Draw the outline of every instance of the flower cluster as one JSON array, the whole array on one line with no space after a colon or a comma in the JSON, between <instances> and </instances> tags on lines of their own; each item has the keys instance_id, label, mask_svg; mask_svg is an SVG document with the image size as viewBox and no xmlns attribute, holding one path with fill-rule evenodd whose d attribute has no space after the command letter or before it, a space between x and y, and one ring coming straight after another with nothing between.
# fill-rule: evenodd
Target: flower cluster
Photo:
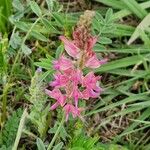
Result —
<instances>
[{"instance_id":1,"label":"flower cluster","mask_svg":"<svg viewBox=\"0 0 150 150\"><path fill-rule=\"evenodd\" d=\"M83 109L78 107L78 101L82 99L88 100L90 98L95 98L99 97L99 96L102 91L98 81L101 79L101 76L95 76L93 71L90 71L88 74L84 75L83 70L85 68L89 68L94 69L99 67L103 64L106 63L107 59L99 60L93 50L93 48L97 40L97 38L92 36L89 31L91 20L94 14L92 11L86 11L81 17L78 23L73 32L72 39L72 40L69 39L64 36L60 36L60 40L64 43L64 48L66 52L66 54L62 54L59 59L53 62L56 72L54 76L54 81L51 82L50 85L53 89L52 91L47 89L46 90L46 94L47 94L52 98L56 100L56 102L51 106L51 110L55 109L59 106L63 107L66 117L66 121L67 121L70 113L71 113L73 117L81 117L81 114L80 114Z\"/></svg>"}]
</instances>

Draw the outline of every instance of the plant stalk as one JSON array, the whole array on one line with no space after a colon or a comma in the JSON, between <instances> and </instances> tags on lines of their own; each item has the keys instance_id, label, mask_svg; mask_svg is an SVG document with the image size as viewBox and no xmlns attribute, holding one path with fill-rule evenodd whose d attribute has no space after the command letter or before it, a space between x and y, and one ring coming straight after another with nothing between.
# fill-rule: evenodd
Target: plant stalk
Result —
<instances>
[{"instance_id":1,"label":"plant stalk","mask_svg":"<svg viewBox=\"0 0 150 150\"><path fill-rule=\"evenodd\" d=\"M58 134L59 134L62 127L65 121L65 114L64 112L62 119L58 128L55 134L48 147L47 150L51 150L54 143L58 136Z\"/></svg>"}]
</instances>

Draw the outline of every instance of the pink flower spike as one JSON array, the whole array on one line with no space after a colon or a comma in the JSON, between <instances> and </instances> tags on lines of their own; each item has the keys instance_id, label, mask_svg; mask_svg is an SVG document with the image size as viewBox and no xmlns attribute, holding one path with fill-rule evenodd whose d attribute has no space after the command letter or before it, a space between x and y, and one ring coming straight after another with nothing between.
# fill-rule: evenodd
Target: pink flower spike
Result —
<instances>
[{"instance_id":1,"label":"pink flower spike","mask_svg":"<svg viewBox=\"0 0 150 150\"><path fill-rule=\"evenodd\" d=\"M59 60L54 61L53 64L54 64L54 68L57 70L63 70L61 71L66 70L70 68L73 68L73 64L72 61L64 56L61 56L59 59Z\"/></svg>"},{"instance_id":2,"label":"pink flower spike","mask_svg":"<svg viewBox=\"0 0 150 150\"><path fill-rule=\"evenodd\" d=\"M65 49L67 53L71 56L75 58L76 57L78 57L79 51L80 51L78 47L76 47L74 43L72 42L74 41L69 41L66 37L62 36L60 36L60 39L64 44Z\"/></svg>"}]
</instances>

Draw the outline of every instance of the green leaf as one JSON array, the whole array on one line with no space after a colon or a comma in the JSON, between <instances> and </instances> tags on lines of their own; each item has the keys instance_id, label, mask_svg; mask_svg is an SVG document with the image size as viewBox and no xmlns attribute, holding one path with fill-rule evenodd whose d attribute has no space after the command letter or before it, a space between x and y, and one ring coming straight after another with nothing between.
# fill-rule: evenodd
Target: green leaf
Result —
<instances>
[{"instance_id":1,"label":"green leaf","mask_svg":"<svg viewBox=\"0 0 150 150\"><path fill-rule=\"evenodd\" d=\"M121 0L123 3L124 1L124 3L128 8L128 9L136 15L141 19L142 19L148 14L146 10L141 7L137 2L136 0Z\"/></svg>"},{"instance_id":2,"label":"green leaf","mask_svg":"<svg viewBox=\"0 0 150 150\"><path fill-rule=\"evenodd\" d=\"M8 20L12 12L12 2L11 4L10 0L0 0L0 32L5 32L8 26Z\"/></svg>"},{"instance_id":3,"label":"green leaf","mask_svg":"<svg viewBox=\"0 0 150 150\"><path fill-rule=\"evenodd\" d=\"M49 11L53 11L54 4L54 0L46 0L46 1Z\"/></svg>"},{"instance_id":4,"label":"green leaf","mask_svg":"<svg viewBox=\"0 0 150 150\"><path fill-rule=\"evenodd\" d=\"M64 23L65 19L64 21L65 18L63 17L66 17L59 13L53 13L53 17L55 18L57 24L61 27L63 27Z\"/></svg>"},{"instance_id":5,"label":"green leaf","mask_svg":"<svg viewBox=\"0 0 150 150\"><path fill-rule=\"evenodd\" d=\"M17 32L12 35L10 40L9 43L12 47L12 48L16 49L20 46L21 42L21 38L19 37L19 33Z\"/></svg>"},{"instance_id":6,"label":"green leaf","mask_svg":"<svg viewBox=\"0 0 150 150\"><path fill-rule=\"evenodd\" d=\"M65 141L68 136L69 136L66 131L64 126L62 126L61 129L59 136ZM52 133L56 133L57 129L59 125L59 124L60 123L56 122L53 128L52 128L47 132Z\"/></svg>"},{"instance_id":7,"label":"green leaf","mask_svg":"<svg viewBox=\"0 0 150 150\"><path fill-rule=\"evenodd\" d=\"M131 36L127 44L129 45L135 41L140 35L140 30L145 31L150 25L150 14L148 14L136 28L132 35Z\"/></svg>"},{"instance_id":8,"label":"green leaf","mask_svg":"<svg viewBox=\"0 0 150 150\"><path fill-rule=\"evenodd\" d=\"M107 63L103 65L99 68L94 71L97 72L103 72L111 70L120 68L125 67L127 67L135 64L141 61L145 58L146 58L146 55L138 56L140 55L135 55L133 56L132 56L120 59L110 62Z\"/></svg>"},{"instance_id":9,"label":"green leaf","mask_svg":"<svg viewBox=\"0 0 150 150\"><path fill-rule=\"evenodd\" d=\"M113 16L115 20L116 19L119 20L117 19L122 19L122 18L131 14L133 13L129 10L125 8L126 9L123 9L113 14L115 15ZM138 4L144 9L146 9L150 7L150 1L148 1Z\"/></svg>"},{"instance_id":10,"label":"green leaf","mask_svg":"<svg viewBox=\"0 0 150 150\"><path fill-rule=\"evenodd\" d=\"M30 34L32 36L37 39L41 41L47 42L48 40L44 35L39 32L38 33L38 29L35 30L35 29L31 31ZM24 32L28 32L28 31L32 25L33 24L29 24L25 22L17 21L19 22L15 22L16 27L24 31Z\"/></svg>"},{"instance_id":11,"label":"green leaf","mask_svg":"<svg viewBox=\"0 0 150 150\"><path fill-rule=\"evenodd\" d=\"M104 111L109 110L121 105L126 104L130 102L133 102L139 100L147 100L148 96L146 95L144 94L146 93L142 93L140 94L136 94L136 96L134 95L128 97L122 100L115 103L113 103L102 108L96 110L92 110L92 111L86 114L86 116L87 116L97 113Z\"/></svg>"},{"instance_id":12,"label":"green leaf","mask_svg":"<svg viewBox=\"0 0 150 150\"><path fill-rule=\"evenodd\" d=\"M12 149L12 146L14 143L18 128L20 120L21 117L23 112L22 109L18 108L20 109L18 109L15 111L13 113L8 119L4 126L4 128L2 132L2 138L3 146L4 144L7 148L7 150Z\"/></svg>"},{"instance_id":13,"label":"green leaf","mask_svg":"<svg viewBox=\"0 0 150 150\"><path fill-rule=\"evenodd\" d=\"M47 31L48 30L50 32L56 33L60 34L61 32L56 29L52 24L51 21L44 18L42 18L42 22L44 25Z\"/></svg>"},{"instance_id":14,"label":"green leaf","mask_svg":"<svg viewBox=\"0 0 150 150\"><path fill-rule=\"evenodd\" d=\"M57 146L56 144L52 150L61 150L64 144L62 143L64 142L61 142L57 144Z\"/></svg>"},{"instance_id":15,"label":"green leaf","mask_svg":"<svg viewBox=\"0 0 150 150\"><path fill-rule=\"evenodd\" d=\"M50 59L41 58L40 61L41 62L35 62L34 64L39 67L43 68L47 70L53 70L52 64L52 60Z\"/></svg>"},{"instance_id":16,"label":"green leaf","mask_svg":"<svg viewBox=\"0 0 150 150\"><path fill-rule=\"evenodd\" d=\"M117 0L96 0L94 1L100 2L108 6L112 7L116 9L123 9L124 7L122 3L123 2L121 2Z\"/></svg>"},{"instance_id":17,"label":"green leaf","mask_svg":"<svg viewBox=\"0 0 150 150\"><path fill-rule=\"evenodd\" d=\"M15 22L16 27L26 32L28 31L30 27L28 25L26 22L16 21L18 22Z\"/></svg>"},{"instance_id":18,"label":"green leaf","mask_svg":"<svg viewBox=\"0 0 150 150\"><path fill-rule=\"evenodd\" d=\"M35 31L33 31L29 34L31 35L35 38L39 40L44 42L48 42L48 40L44 35L39 32Z\"/></svg>"},{"instance_id":19,"label":"green leaf","mask_svg":"<svg viewBox=\"0 0 150 150\"><path fill-rule=\"evenodd\" d=\"M32 54L31 53L32 51L27 45L23 44L21 48L23 53L26 55Z\"/></svg>"},{"instance_id":20,"label":"green leaf","mask_svg":"<svg viewBox=\"0 0 150 150\"><path fill-rule=\"evenodd\" d=\"M113 32L114 35L118 37L119 36L131 36L135 29L134 27L128 25L120 24L114 24L114 25L116 28L115 32Z\"/></svg>"},{"instance_id":21,"label":"green leaf","mask_svg":"<svg viewBox=\"0 0 150 150\"><path fill-rule=\"evenodd\" d=\"M46 150L45 146L43 142L40 138L37 138L36 142L37 144L38 150Z\"/></svg>"},{"instance_id":22,"label":"green leaf","mask_svg":"<svg viewBox=\"0 0 150 150\"><path fill-rule=\"evenodd\" d=\"M30 1L30 6L32 10L37 16L41 17L42 15L41 9L40 8L36 2L34 1Z\"/></svg>"},{"instance_id":23,"label":"green leaf","mask_svg":"<svg viewBox=\"0 0 150 150\"><path fill-rule=\"evenodd\" d=\"M61 45L57 48L56 53L56 59L58 59L60 57L64 50L64 46L62 45Z\"/></svg>"},{"instance_id":24,"label":"green leaf","mask_svg":"<svg viewBox=\"0 0 150 150\"><path fill-rule=\"evenodd\" d=\"M99 41L100 44L111 44L112 42L113 41L109 38L105 37L101 37Z\"/></svg>"},{"instance_id":25,"label":"green leaf","mask_svg":"<svg viewBox=\"0 0 150 150\"><path fill-rule=\"evenodd\" d=\"M13 0L12 4L14 8L15 8L19 11L21 12L24 11L24 7L21 2L20 0Z\"/></svg>"},{"instance_id":26,"label":"green leaf","mask_svg":"<svg viewBox=\"0 0 150 150\"><path fill-rule=\"evenodd\" d=\"M113 16L112 18L113 14L113 10L110 8L109 8L106 13L105 18L106 22L110 22L108 21L112 20Z\"/></svg>"}]
</instances>

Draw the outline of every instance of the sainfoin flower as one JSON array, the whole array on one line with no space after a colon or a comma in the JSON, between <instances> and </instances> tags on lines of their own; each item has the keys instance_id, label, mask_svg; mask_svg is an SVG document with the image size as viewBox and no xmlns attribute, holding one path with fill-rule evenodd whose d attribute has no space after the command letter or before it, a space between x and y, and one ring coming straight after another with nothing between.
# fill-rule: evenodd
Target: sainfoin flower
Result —
<instances>
[{"instance_id":1,"label":"sainfoin flower","mask_svg":"<svg viewBox=\"0 0 150 150\"><path fill-rule=\"evenodd\" d=\"M98 98L102 91L103 91L101 87L99 86L99 82L101 78L101 76L96 76L93 71L92 69L98 68L102 65L107 62L107 59L105 59L99 60L96 54L93 50L94 45L96 44L97 38L98 37L95 37L90 34L90 30L91 20L94 14L92 11L85 11L84 15L81 16L80 19L75 28L72 35L72 39L69 38L64 36L60 36L60 40L62 41L64 45L65 53L61 55L59 59L53 62L54 68L57 71L54 75L54 80L49 84L53 90L50 90L46 89L45 91L51 98L55 99L56 102L51 106L51 110L53 110L57 108L58 107L63 107L63 111L65 112L66 117L66 121L68 120L69 116L69 114L72 114L73 118L77 117L82 118L81 113L84 109L79 107L79 101L82 100L88 100L91 98ZM88 74L84 74L83 70L84 68L88 68L92 70Z\"/></svg>"}]
</instances>

